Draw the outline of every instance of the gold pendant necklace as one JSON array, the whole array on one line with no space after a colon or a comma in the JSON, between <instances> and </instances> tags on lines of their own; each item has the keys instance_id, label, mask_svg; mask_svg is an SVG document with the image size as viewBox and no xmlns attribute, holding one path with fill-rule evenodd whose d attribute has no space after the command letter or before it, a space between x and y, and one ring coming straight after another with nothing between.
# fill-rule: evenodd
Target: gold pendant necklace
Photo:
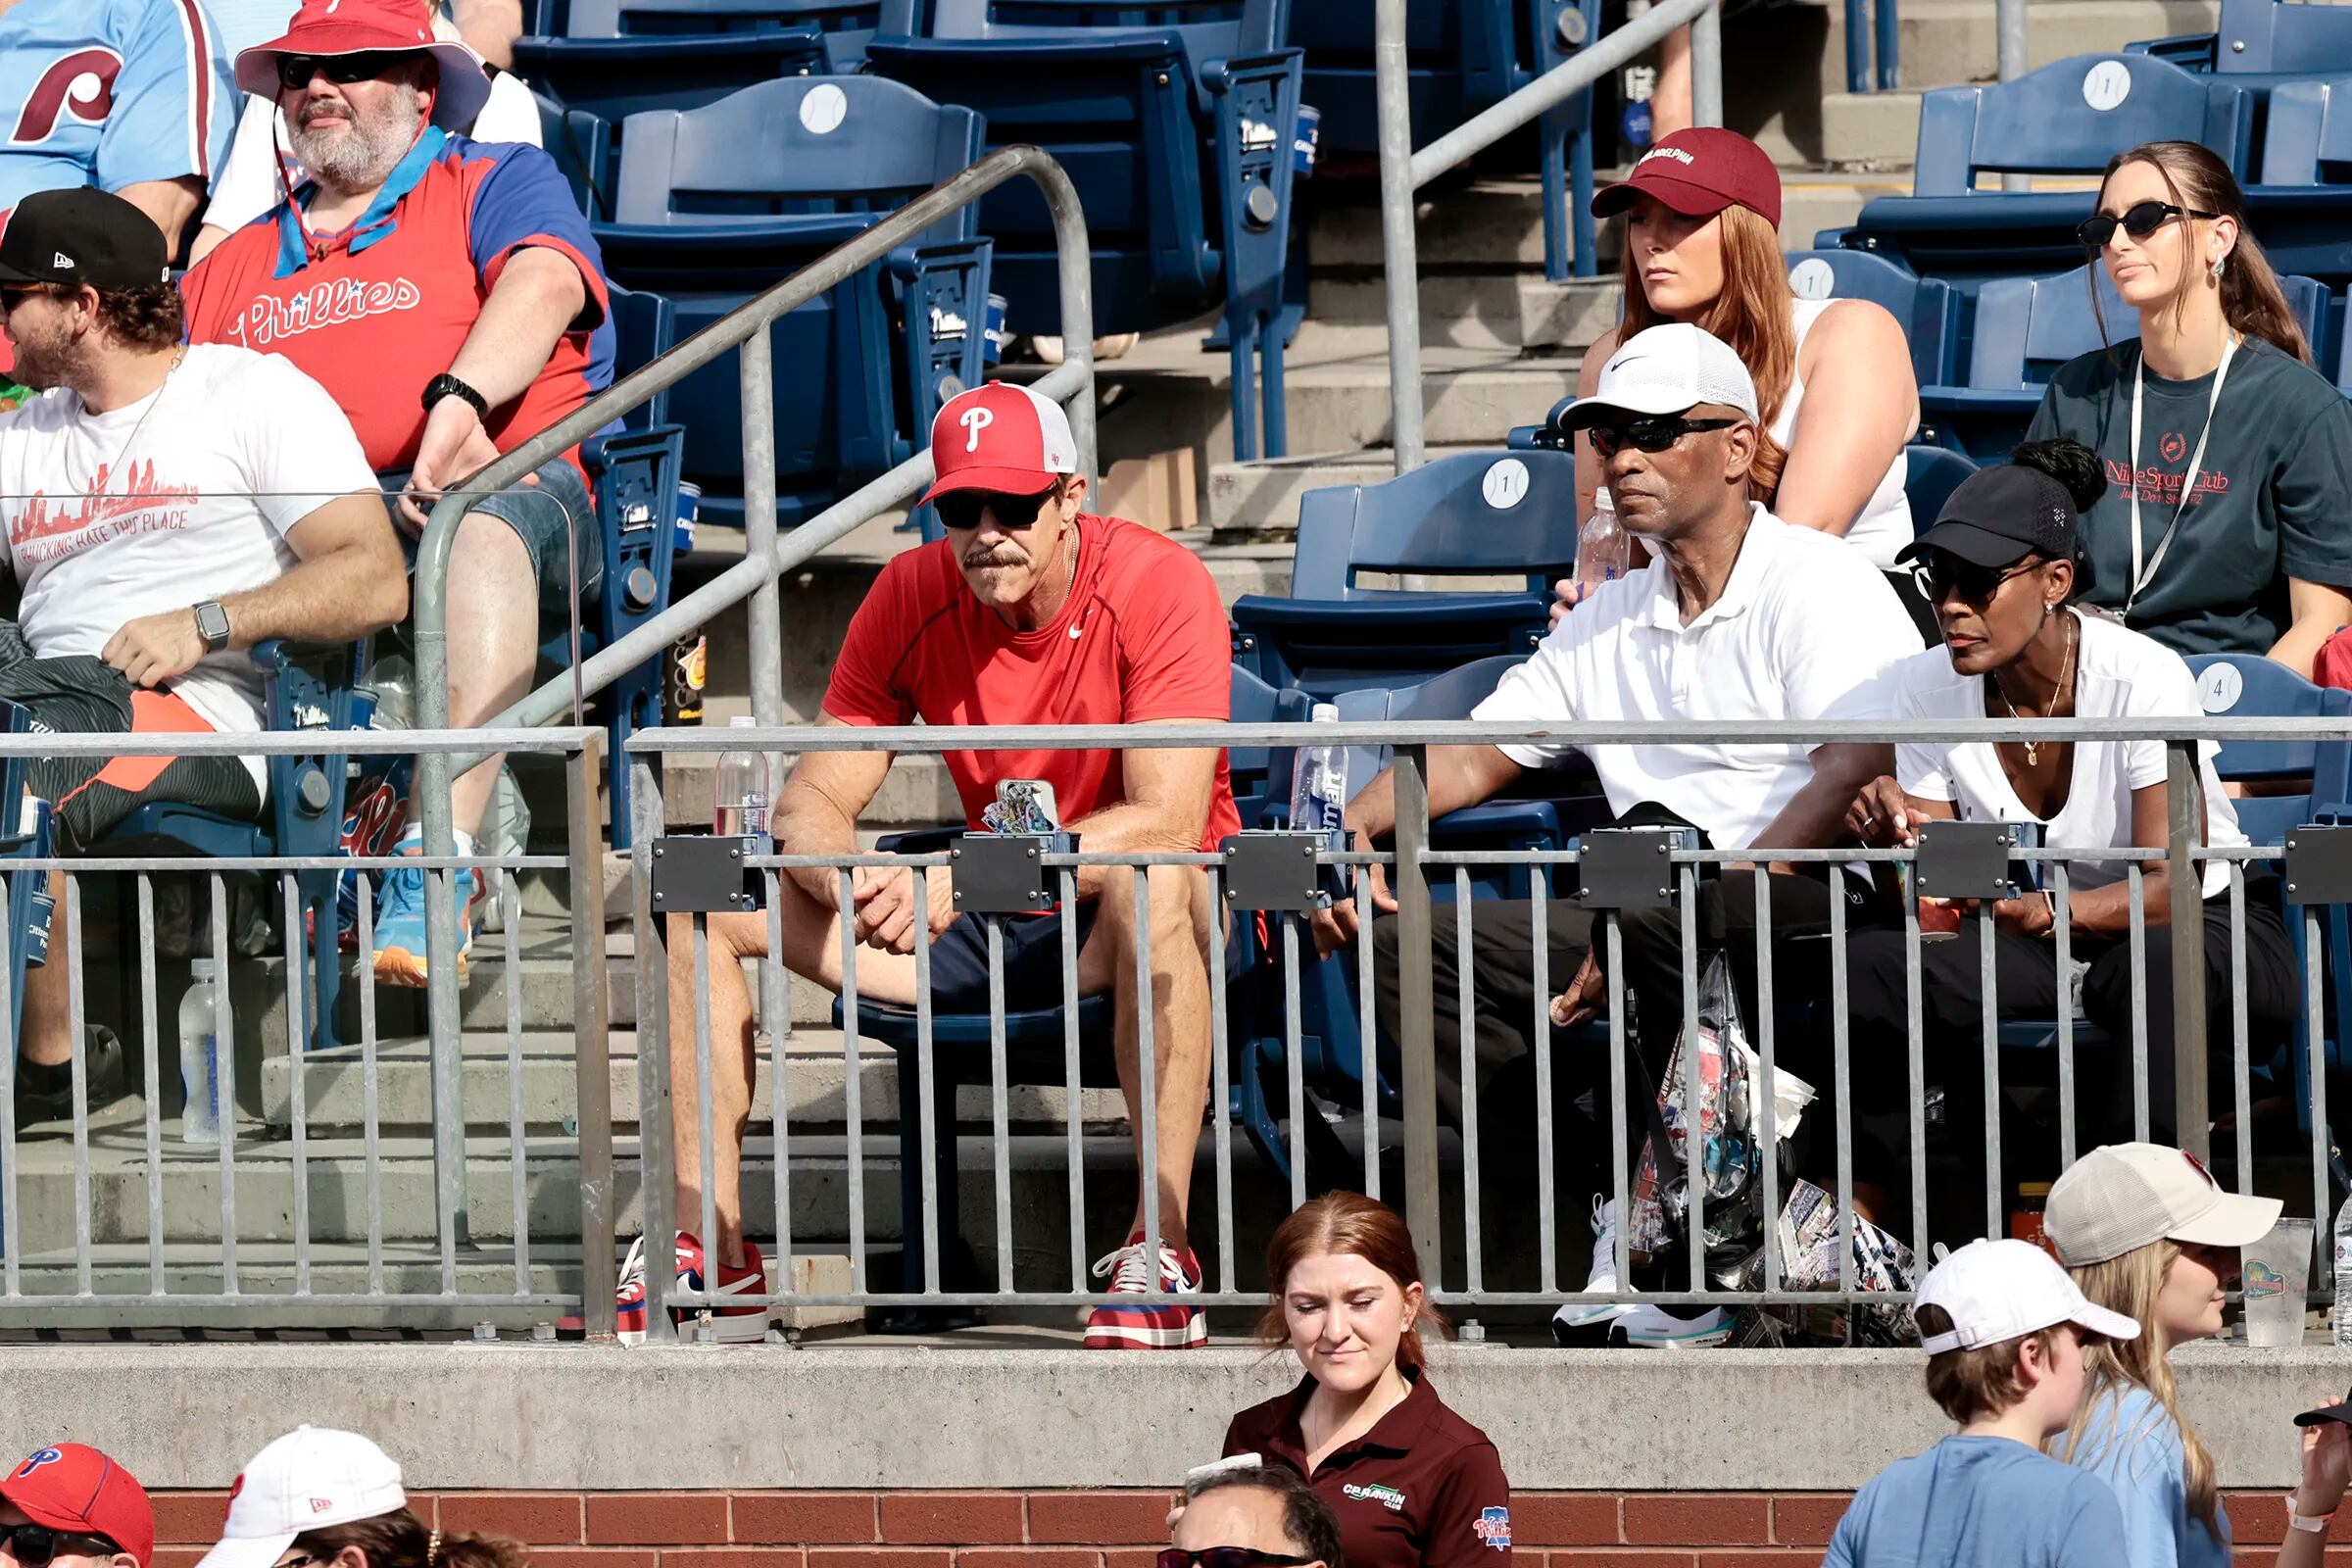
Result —
<instances>
[{"instance_id":1,"label":"gold pendant necklace","mask_svg":"<svg viewBox=\"0 0 2352 1568\"><path fill-rule=\"evenodd\" d=\"M2053 691L2047 711L2040 716L2051 717L2064 695L2073 665L2080 625L2070 612L2068 618L2068 643L2059 680ZM1995 690L2013 719L2022 721L2024 716L2010 700L1998 675L1995 671L1991 676ZM2022 743L2029 768L2038 765L2038 743L2029 739Z\"/></svg>"}]
</instances>

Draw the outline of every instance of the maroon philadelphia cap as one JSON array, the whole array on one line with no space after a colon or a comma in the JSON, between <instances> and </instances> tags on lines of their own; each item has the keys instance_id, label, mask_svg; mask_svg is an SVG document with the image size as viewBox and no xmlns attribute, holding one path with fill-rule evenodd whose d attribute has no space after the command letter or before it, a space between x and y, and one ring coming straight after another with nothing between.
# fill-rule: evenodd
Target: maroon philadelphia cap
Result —
<instances>
[{"instance_id":1,"label":"maroon philadelphia cap","mask_svg":"<svg viewBox=\"0 0 2352 1568\"><path fill-rule=\"evenodd\" d=\"M1695 127L1672 133L1643 154L1627 179L1602 188L1591 202L1593 217L1608 218L1628 209L1636 192L1649 194L1676 213L1694 218L1709 218L1734 205L1750 209L1778 227L1781 217L1781 181L1776 168L1763 150L1745 136L1719 127Z\"/></svg>"}]
</instances>

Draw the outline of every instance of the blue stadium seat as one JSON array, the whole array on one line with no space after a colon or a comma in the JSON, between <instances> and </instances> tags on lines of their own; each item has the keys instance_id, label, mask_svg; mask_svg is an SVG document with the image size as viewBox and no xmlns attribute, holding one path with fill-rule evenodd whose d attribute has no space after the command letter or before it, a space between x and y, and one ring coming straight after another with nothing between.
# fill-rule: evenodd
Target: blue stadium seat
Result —
<instances>
[{"instance_id":1,"label":"blue stadium seat","mask_svg":"<svg viewBox=\"0 0 2352 1568\"><path fill-rule=\"evenodd\" d=\"M1790 252L1786 257L1791 290L1802 300L1858 299L1873 302L1887 310L1903 327L1911 348L1916 380L1922 388L1952 380L1961 319L1960 302L1948 283L1922 278L1883 258L1863 251L1828 249Z\"/></svg>"},{"instance_id":2,"label":"blue stadium seat","mask_svg":"<svg viewBox=\"0 0 2352 1568\"><path fill-rule=\"evenodd\" d=\"M1907 469L1905 491L1916 532L1923 532L1932 526L1954 489L1980 466L1967 458L1947 449L1915 443L1906 448Z\"/></svg>"},{"instance_id":3,"label":"blue stadium seat","mask_svg":"<svg viewBox=\"0 0 2352 1568\"><path fill-rule=\"evenodd\" d=\"M1577 527L1573 455L1559 450L1451 455L1381 484L1323 488L1302 497L1291 598L1246 595L1231 607L1234 623L1265 680L1321 694L1428 675L1490 655L1525 655L1547 631L1553 581L1574 567ZM1503 592L1419 592L1358 586L1367 573L1516 577L1523 586Z\"/></svg>"},{"instance_id":4,"label":"blue stadium seat","mask_svg":"<svg viewBox=\"0 0 2352 1568\"><path fill-rule=\"evenodd\" d=\"M22 1016L25 975L28 968L46 962L53 901L48 892L49 872L9 872L5 887L9 920L5 953L9 981L8 1034L0 1049L15 1051L22 1038ZM28 784L29 759L16 758L0 760L0 872L8 860L38 859L55 855L53 806L30 795ZM0 698L0 734L21 735L32 730L31 710L17 703Z\"/></svg>"},{"instance_id":5,"label":"blue stadium seat","mask_svg":"<svg viewBox=\"0 0 2352 1568\"><path fill-rule=\"evenodd\" d=\"M872 71L986 116L990 149L1031 142L1055 155L1076 184L1090 229L1097 334L1177 325L1221 305L1218 338L1231 353L1235 457L1246 462L1261 455L1258 373L1263 372L1263 454L1285 455L1283 349L1297 322L1282 297L1293 223L1292 138L1301 95L1299 52L1282 46L1290 0L1161 0L1150 6L1105 8L1099 0L935 0L919 26L913 0L889 0L882 28L867 47ZM1015 179L983 199L979 227L996 242L995 281L1017 330L1052 333L1061 330L1057 268L1050 216L1038 189Z\"/></svg>"},{"instance_id":6,"label":"blue stadium seat","mask_svg":"<svg viewBox=\"0 0 2352 1568\"><path fill-rule=\"evenodd\" d=\"M532 94L539 114L542 146L557 163L580 211L593 219L611 216L612 126L596 114L560 105L541 92Z\"/></svg>"},{"instance_id":7,"label":"blue stadium seat","mask_svg":"<svg viewBox=\"0 0 2352 1568\"><path fill-rule=\"evenodd\" d=\"M2352 276L2352 82L2341 79L2287 81L2271 92L2258 182L2246 190L2248 220L2277 268L2310 274L2341 288Z\"/></svg>"},{"instance_id":8,"label":"blue stadium seat","mask_svg":"<svg viewBox=\"0 0 2352 1568\"><path fill-rule=\"evenodd\" d=\"M2128 44L2129 52L2145 53L2191 71L2204 71L2234 77L2273 76L2283 80L2325 74L2352 73L2352 13L2330 6L2269 0L2221 0L2218 31Z\"/></svg>"},{"instance_id":9,"label":"blue stadium seat","mask_svg":"<svg viewBox=\"0 0 2352 1568\"><path fill-rule=\"evenodd\" d=\"M934 1150L943 1275L968 1272L968 1257L954 1227L958 1208L956 1093L958 1086L990 1079L991 1019L982 1014L933 1014L933 1096L929 1117ZM924 1215L919 1171L924 1124L915 1107L921 1106L917 1016L913 1008L860 999L857 1021L860 1037L888 1046L897 1054L902 1224L906 1291L923 1290L920 1243ZM1007 1085L1060 1085L1066 1083L1063 1008L1006 1013ZM1256 827L1275 789L1288 803L1290 753L1268 749L1228 758L1244 827ZM1116 1087L1116 1065L1109 1046L1116 1032L1112 997L1105 993L1081 998L1077 1007L1083 1087ZM1239 724L1303 720L1308 707L1302 694L1276 691L1239 666L1233 670L1232 719ZM1250 1000L1258 967L1253 921L1236 917L1227 950L1228 1026L1236 1032L1254 1010ZM876 844L879 853L924 854L944 850L960 829L944 829L887 836ZM931 1310L906 1313L887 1327L925 1332L974 1322L969 1312ZM1238 1088L1233 1111L1264 1158L1277 1158L1265 1119L1244 1120ZM836 1028L846 1019L838 997L831 1011Z\"/></svg>"},{"instance_id":10,"label":"blue stadium seat","mask_svg":"<svg viewBox=\"0 0 2352 1568\"><path fill-rule=\"evenodd\" d=\"M2072 359L2137 335L2137 319L2114 289L2103 266L2093 263L2056 276L1986 281L1978 294L1966 385L1922 387L1922 442L1962 452L1981 463L2004 462L2009 448L2022 439L2054 370ZM2329 305L2328 290L2310 277L2285 276L2280 281L2290 307L2318 353L2327 341Z\"/></svg>"},{"instance_id":11,"label":"blue stadium seat","mask_svg":"<svg viewBox=\"0 0 2352 1568\"><path fill-rule=\"evenodd\" d=\"M268 794L261 822L241 821L182 803L151 803L126 816L104 843L108 855L150 854L168 858L334 857L339 853L348 755L323 753L267 759ZM366 730L373 710L373 696L357 684L367 660L367 642L298 652L281 641L257 644L250 654L264 677L266 728L272 731L318 730L324 733ZM338 1044L335 1015L341 981L336 887L340 873L330 868L294 872L304 929L282 932L289 966L300 963L307 935L315 999L307 1035L312 1050L329 1049ZM281 917L282 902L272 875L268 904L273 918Z\"/></svg>"},{"instance_id":12,"label":"blue stadium seat","mask_svg":"<svg viewBox=\"0 0 2352 1568\"><path fill-rule=\"evenodd\" d=\"M1577 51L1565 38L1596 39L1601 34L1598 0L1414 0L1406 14L1407 88L1413 146L1421 146L1567 60ZM1358 154L1377 151L1371 6L1326 2L1294 5L1287 40L1304 52L1304 101L1319 111L1324 149ZM1588 210L1592 191L1592 94L1588 89L1538 122L1547 276L1556 281L1595 273L1594 223Z\"/></svg>"},{"instance_id":13,"label":"blue stadium seat","mask_svg":"<svg viewBox=\"0 0 2352 1568\"><path fill-rule=\"evenodd\" d=\"M967 109L938 106L901 84L867 76L763 82L700 109L631 116L620 152L614 222L595 225L610 275L633 287L661 292L674 304L679 339L698 331L972 162L982 150L979 119ZM921 448L940 401L983 377L981 324L990 284L990 252L969 207L771 326L779 522L791 526ZM671 391L670 413L686 429L684 474L702 486L705 520L740 525L743 510L740 373L731 356L690 375Z\"/></svg>"},{"instance_id":14,"label":"blue stadium seat","mask_svg":"<svg viewBox=\"0 0 2352 1568\"><path fill-rule=\"evenodd\" d=\"M863 44L875 25L882 0L542 0L535 32L514 42L515 71L565 109L582 110L612 123L640 111L698 108L750 84L779 77L855 73L861 68Z\"/></svg>"},{"instance_id":15,"label":"blue stadium seat","mask_svg":"<svg viewBox=\"0 0 2352 1568\"><path fill-rule=\"evenodd\" d=\"M2047 274L2081 264L2083 254L2074 229L2094 210L2094 190L2007 193L1977 189L1981 176L2007 172L2096 175L2117 152L2151 140L2194 140L2214 151L2242 178L2252 165L2254 98L2244 87L2218 76L2195 74L2145 54L2077 55L2008 82L1940 89L1923 95L1913 195L1872 200L1851 228L1825 232L1817 245L1877 251L1923 276L1942 277L1970 298L1987 277Z\"/></svg>"}]
</instances>

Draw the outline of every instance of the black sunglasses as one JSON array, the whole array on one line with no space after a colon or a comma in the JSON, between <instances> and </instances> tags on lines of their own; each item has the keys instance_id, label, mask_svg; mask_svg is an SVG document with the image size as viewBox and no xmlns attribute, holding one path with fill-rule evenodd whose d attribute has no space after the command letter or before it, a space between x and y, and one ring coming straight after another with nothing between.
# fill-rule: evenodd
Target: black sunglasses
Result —
<instances>
[{"instance_id":1,"label":"black sunglasses","mask_svg":"<svg viewBox=\"0 0 2352 1568\"><path fill-rule=\"evenodd\" d=\"M1033 526L1044 505L1061 491L1058 483L1034 495L1017 495L976 490L951 492L937 497L933 504L943 525L950 530L966 531L979 527L983 510L992 514L1000 527L1015 531Z\"/></svg>"},{"instance_id":2,"label":"black sunglasses","mask_svg":"<svg viewBox=\"0 0 2352 1568\"><path fill-rule=\"evenodd\" d=\"M2119 216L2099 213L2084 220L2077 229L2078 238L2091 252L2101 251L2109 244L2119 224L2133 240L2144 239L2170 219L2177 217L2209 220L2221 216L2210 212L2190 209L2151 199L2135 203Z\"/></svg>"},{"instance_id":3,"label":"black sunglasses","mask_svg":"<svg viewBox=\"0 0 2352 1568\"><path fill-rule=\"evenodd\" d=\"M1685 434L1710 431L1730 427L1742 421L1726 418L1690 419L1675 415L1634 419L1622 425L1595 424L1587 430L1595 454L1603 459L1611 458L1628 443L1646 454L1655 454L1669 450Z\"/></svg>"},{"instance_id":4,"label":"black sunglasses","mask_svg":"<svg viewBox=\"0 0 2352 1568\"><path fill-rule=\"evenodd\" d=\"M1319 1560L1312 1557L1274 1554L1241 1546L1216 1546L1194 1551L1171 1547L1158 1553L1155 1568L1299 1568Z\"/></svg>"},{"instance_id":5,"label":"black sunglasses","mask_svg":"<svg viewBox=\"0 0 2352 1568\"><path fill-rule=\"evenodd\" d=\"M43 283L0 285L0 317L12 313L31 298L53 293L51 286Z\"/></svg>"},{"instance_id":6,"label":"black sunglasses","mask_svg":"<svg viewBox=\"0 0 2352 1568\"><path fill-rule=\"evenodd\" d=\"M46 1568L62 1548L72 1554L113 1556L122 1549L110 1539L99 1535L56 1531L46 1526L27 1522L0 1529L0 1544L11 1557L24 1568Z\"/></svg>"},{"instance_id":7,"label":"black sunglasses","mask_svg":"<svg viewBox=\"0 0 2352 1568\"><path fill-rule=\"evenodd\" d=\"M1980 608L1988 604L2004 583L2044 564L2041 558L2033 558L2004 569L1982 566L1942 555L1936 555L1912 570L1920 592L1931 605L1940 603L1947 595L1956 594L1963 603Z\"/></svg>"},{"instance_id":8,"label":"black sunglasses","mask_svg":"<svg viewBox=\"0 0 2352 1568\"><path fill-rule=\"evenodd\" d=\"M277 75L282 87L291 91L307 87L315 74L323 74L332 84L343 85L381 77L412 58L406 51L368 51L335 56L281 55L277 59Z\"/></svg>"}]
</instances>

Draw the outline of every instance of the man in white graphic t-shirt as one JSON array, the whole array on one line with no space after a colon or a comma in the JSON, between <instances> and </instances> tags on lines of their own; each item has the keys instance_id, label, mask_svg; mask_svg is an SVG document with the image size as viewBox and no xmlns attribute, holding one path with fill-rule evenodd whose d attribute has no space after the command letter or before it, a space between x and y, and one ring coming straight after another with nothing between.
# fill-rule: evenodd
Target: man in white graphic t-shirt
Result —
<instances>
[{"instance_id":1,"label":"man in white graphic t-shirt","mask_svg":"<svg viewBox=\"0 0 2352 1568\"><path fill-rule=\"evenodd\" d=\"M182 346L181 310L159 230L125 200L92 188L30 195L0 233L0 328L15 351L17 377L42 393L0 419L0 511L6 559L22 596L16 620L0 619L0 695L29 708L36 725L57 732L252 731L261 728L261 680L246 652L261 641L340 642L387 627L407 613L406 571L370 470L349 423L322 389L282 359L222 345ZM31 789L56 805L62 847L84 852L141 804L184 801L237 816L259 812L265 776L259 759L55 757L32 763ZM20 1126L71 1114L68 964L62 922L52 932L49 960L26 975L16 1112ZM89 1102L101 1105L122 1093L121 1046L97 1030L86 1063Z\"/></svg>"}]
</instances>

